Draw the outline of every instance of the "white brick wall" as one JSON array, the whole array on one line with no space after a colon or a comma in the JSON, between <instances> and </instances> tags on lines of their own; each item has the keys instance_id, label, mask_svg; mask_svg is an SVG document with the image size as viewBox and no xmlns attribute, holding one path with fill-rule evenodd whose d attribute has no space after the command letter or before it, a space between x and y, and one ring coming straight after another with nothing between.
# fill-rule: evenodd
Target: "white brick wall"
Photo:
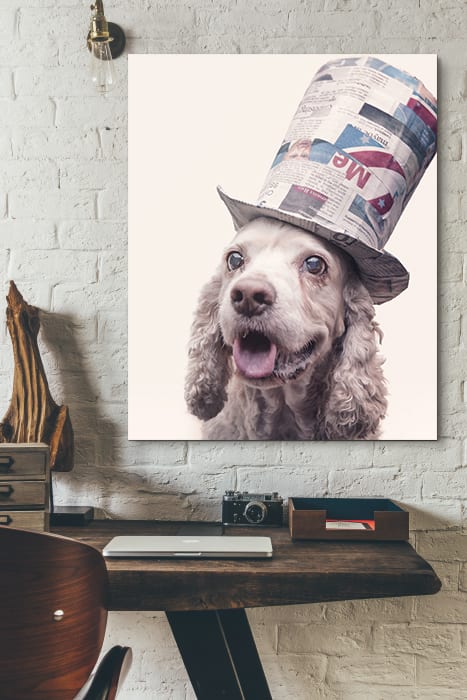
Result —
<instances>
[{"instance_id":1,"label":"white brick wall","mask_svg":"<svg viewBox=\"0 0 467 700\"><path fill-rule=\"evenodd\" d=\"M27 300L44 308L42 342L44 359L55 398L69 403L76 435L77 465L73 473L56 477L58 502L92 503L114 517L216 518L223 489L233 486L324 494L394 496L412 509L413 540L421 554L433 562L445 585L436 597L364 601L258 610L249 612L275 700L321 698L326 700L459 699L465 695L467 640L467 572L466 307L467 133L467 64L465 58L466 12L463 0L315 0L307 5L300 0L226 0L221 4L208 0L107 0L107 18L125 26L130 52L431 52L439 54L442 125L440 144L440 380L440 440L436 443L319 444L237 443L228 444L128 443L126 439L126 57L116 63L122 81L114 93L104 98L94 95L87 72L88 57L83 45L89 15L88 4L78 0L1 0L0 17L0 279L16 279ZM194 697L162 614L111 614L107 644L117 641L133 646L135 659L123 700L150 698L181 700ZM6 408L11 387L11 348L2 323L0 330L0 399Z\"/></svg>"}]
</instances>

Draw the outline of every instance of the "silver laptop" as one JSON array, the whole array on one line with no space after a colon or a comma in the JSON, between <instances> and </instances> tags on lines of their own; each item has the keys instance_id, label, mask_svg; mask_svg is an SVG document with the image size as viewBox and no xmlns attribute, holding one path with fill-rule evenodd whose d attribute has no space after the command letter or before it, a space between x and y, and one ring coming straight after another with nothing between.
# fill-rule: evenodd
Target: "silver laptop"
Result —
<instances>
[{"instance_id":1,"label":"silver laptop","mask_svg":"<svg viewBox=\"0 0 467 700\"><path fill-rule=\"evenodd\" d=\"M139 557L206 558L272 558L272 543L270 537L242 536L193 536L189 535L161 536L152 535L148 536L131 535L114 537L103 549L103 556L108 557Z\"/></svg>"}]
</instances>

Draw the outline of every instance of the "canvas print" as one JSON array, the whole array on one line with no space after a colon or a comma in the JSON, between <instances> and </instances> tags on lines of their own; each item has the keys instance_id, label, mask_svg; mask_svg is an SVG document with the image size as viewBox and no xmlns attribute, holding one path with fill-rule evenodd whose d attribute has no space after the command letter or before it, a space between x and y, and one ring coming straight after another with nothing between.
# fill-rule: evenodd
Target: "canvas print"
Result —
<instances>
[{"instance_id":1,"label":"canvas print","mask_svg":"<svg viewBox=\"0 0 467 700\"><path fill-rule=\"evenodd\" d=\"M436 56L378 55L137 56L130 56L129 111L129 439L290 440L436 439L436 173L434 164L437 139Z\"/></svg>"}]
</instances>

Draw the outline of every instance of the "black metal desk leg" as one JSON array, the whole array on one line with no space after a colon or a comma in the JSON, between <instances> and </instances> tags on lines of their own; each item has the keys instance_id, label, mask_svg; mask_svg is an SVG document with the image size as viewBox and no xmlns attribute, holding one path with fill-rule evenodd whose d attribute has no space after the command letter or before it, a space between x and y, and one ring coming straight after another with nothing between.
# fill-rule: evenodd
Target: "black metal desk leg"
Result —
<instances>
[{"instance_id":1,"label":"black metal desk leg","mask_svg":"<svg viewBox=\"0 0 467 700\"><path fill-rule=\"evenodd\" d=\"M166 612L167 617L198 700L272 700L271 696L245 611L241 608L232 610L208 611Z\"/></svg>"}]
</instances>

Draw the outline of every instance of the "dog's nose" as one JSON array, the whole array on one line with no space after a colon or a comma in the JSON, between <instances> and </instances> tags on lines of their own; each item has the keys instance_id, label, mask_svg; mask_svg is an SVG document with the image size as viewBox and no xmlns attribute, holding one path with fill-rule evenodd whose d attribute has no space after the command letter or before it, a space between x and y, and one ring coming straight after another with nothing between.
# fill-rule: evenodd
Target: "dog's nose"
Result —
<instances>
[{"instance_id":1,"label":"dog's nose","mask_svg":"<svg viewBox=\"0 0 467 700\"><path fill-rule=\"evenodd\" d=\"M231 298L232 304L236 312L242 315L249 317L261 314L276 301L276 293L271 284L264 280L244 280L237 283L231 292Z\"/></svg>"}]
</instances>

